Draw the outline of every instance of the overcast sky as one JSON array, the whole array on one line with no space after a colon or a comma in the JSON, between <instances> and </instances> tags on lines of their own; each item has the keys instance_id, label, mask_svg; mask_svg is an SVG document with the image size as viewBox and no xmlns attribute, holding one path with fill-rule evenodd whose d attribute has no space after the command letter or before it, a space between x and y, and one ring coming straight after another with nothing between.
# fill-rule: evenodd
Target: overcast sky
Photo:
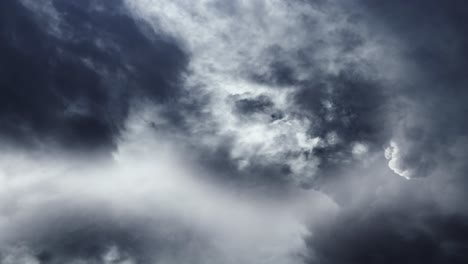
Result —
<instances>
[{"instance_id":1,"label":"overcast sky","mask_svg":"<svg viewBox=\"0 0 468 264\"><path fill-rule=\"evenodd\" d=\"M0 10L0 264L388 264L449 264L468 263L468 68L468 5L465 1L415 0L289 0L2 0Z\"/></svg>"}]
</instances>

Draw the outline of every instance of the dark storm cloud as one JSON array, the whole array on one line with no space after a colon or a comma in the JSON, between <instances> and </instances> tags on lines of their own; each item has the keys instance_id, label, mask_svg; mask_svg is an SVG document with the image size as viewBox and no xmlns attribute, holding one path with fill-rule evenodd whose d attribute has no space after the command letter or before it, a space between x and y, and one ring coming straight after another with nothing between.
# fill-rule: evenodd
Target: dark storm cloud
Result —
<instances>
[{"instance_id":1,"label":"dark storm cloud","mask_svg":"<svg viewBox=\"0 0 468 264\"><path fill-rule=\"evenodd\" d=\"M348 181L342 180L325 187L327 191L341 206L340 213L317 225L311 225L309 229L311 233L305 240L309 250L305 258L305 263L343 264L364 263L378 263L382 264L399 263L465 263L468 259L466 252L468 248L468 212L463 204L466 199L466 165L460 160L458 165L453 162L439 161L444 164L444 168L435 171L433 176L409 181L384 172L380 164L373 168L363 168L347 175ZM461 159L467 159L465 154Z\"/></svg>"},{"instance_id":2,"label":"dark storm cloud","mask_svg":"<svg viewBox=\"0 0 468 264\"><path fill-rule=\"evenodd\" d=\"M252 263L258 260L274 260L279 263L297 264L295 253L301 249L302 241L298 233L303 226L291 218L295 215L301 215L301 206L297 204L298 200L292 198L290 202L277 204L274 200L257 199L257 195L242 194L226 186L215 186L211 183L206 183L193 176L198 174L188 164L169 158L170 150L161 151L161 144L151 143L150 139L142 143L140 138L126 147L121 145L115 162L104 167L94 163L77 165L60 162L44 156L42 163L34 155L29 162L20 157L12 155L10 160L1 159L1 167L10 172L6 177L0 169L0 196L0 264L31 263L35 264L84 263L94 264L197 263ZM331 204L323 196L303 193L303 197L311 202L306 206L321 210L321 206ZM7 164L22 164L8 168ZM259 247L263 250L251 250Z\"/></svg>"},{"instance_id":3,"label":"dark storm cloud","mask_svg":"<svg viewBox=\"0 0 468 264\"><path fill-rule=\"evenodd\" d=\"M71 196L81 197L80 188L113 201L112 206L120 209L123 193L132 193L148 218L141 220L137 208L119 215L107 214L100 205L96 213L87 206L60 211L55 218L41 211L24 216L26 228L1 240L0 260L23 254L41 263L53 264L81 260L97 263L149 263L168 259L180 263L223 263L240 262L297 263L289 258L301 248L305 263L324 264L464 263L468 261L467 164L468 64L468 5L461 1L292 1L186 1L133 0L122 3L54 0L43 6L32 1L5 0L0 5L0 133L3 139L28 146L52 142L69 149L111 148L120 143L115 161L126 165L116 171L100 171L78 188L75 179L87 179L81 171L69 177L57 177L57 189L71 190ZM8 183L4 196L14 201L13 206L6 203L2 208L7 219L15 206L27 212L29 203L52 192L30 179L44 165L28 168L25 161L10 162L7 155L3 163L24 164L25 169L11 175L27 175L15 182L10 175L11 167L0 171L0 180ZM163 157L157 164L155 154L166 155L166 144L173 144L200 167L210 183L214 177L228 188L213 192L191 183L194 172L189 168L190 179L173 180L186 164L177 157L173 164ZM303 207L287 202L277 208L269 205L302 192L313 193L296 186L315 189L334 200L330 215L323 216L309 208L311 201L301 196ZM152 202L181 212L174 217L198 221L203 231L181 224L152 207ZM269 204L256 204L252 198L221 196L253 187ZM136 127L123 141L116 141L129 114ZM144 98L155 104L149 110L139 104L131 108L132 101ZM221 256L204 255L211 248L221 249ZM268 258L277 251L290 262ZM1 227L8 230L16 224L8 220ZM324 222L303 224L314 217ZM256 248L266 244L266 253ZM11 246L19 248L19 253L11 252ZM32 194L28 199L18 199L25 194ZM44 208L57 208L46 203ZM208 245L205 239L217 245Z\"/></svg>"},{"instance_id":4,"label":"dark storm cloud","mask_svg":"<svg viewBox=\"0 0 468 264\"><path fill-rule=\"evenodd\" d=\"M235 101L235 105L236 111L239 111L241 115L242 114L251 114L257 112L264 112L273 107L273 103L269 97L265 96L259 96L253 99L249 98L241 99Z\"/></svg>"},{"instance_id":5,"label":"dark storm cloud","mask_svg":"<svg viewBox=\"0 0 468 264\"><path fill-rule=\"evenodd\" d=\"M332 4L325 1L312 1L311 5L314 9L335 14L348 23L345 27L336 26L325 35L320 31L322 25L316 17L306 14L299 16L300 30L315 33L302 40L301 45L293 48L272 43L260 52L257 59L265 64L265 68L251 68L246 65L246 78L256 83L267 85L272 90L276 89L280 90L286 87L294 87L290 100L292 106L287 110L297 116L304 116L312 120L306 135L313 137L319 137L325 141L310 152L304 151L303 155L320 161L316 178L304 182L304 186L314 186L330 177L340 176L337 172L352 163L361 162L356 154L356 146L363 146L366 153L379 152L391 138L392 123L390 121L391 104L395 94L374 70L372 63L377 63L371 58L361 57L360 50L366 50L372 41L367 38L360 28L366 23L358 12L351 12L330 11ZM236 102L235 111L242 117L247 113L270 112L273 121L284 117L283 111L275 111L274 104L263 97L242 99ZM270 170L264 175L281 175L286 178L290 171L288 164L281 164L275 174ZM322 53L330 52L337 53L336 57L321 56ZM333 70L326 69L326 63L332 63L337 67ZM337 22L332 19L329 24Z\"/></svg>"},{"instance_id":6,"label":"dark storm cloud","mask_svg":"<svg viewBox=\"0 0 468 264\"><path fill-rule=\"evenodd\" d=\"M63 209L61 204L56 204L56 210L47 214L36 214L34 218L21 223L28 225L15 232L6 245L0 245L0 259L8 263L19 263L23 258L38 261L30 263L50 264L82 262L87 263L124 263L147 264L166 259L173 261L185 261L191 250L201 251L203 246L207 247L204 240L203 235L199 234L173 219L165 219L161 218L156 221L151 216L141 217L128 217L124 215L115 218L104 204L99 204L99 210L95 206L77 206L71 202L68 209ZM191 261L198 262L195 255Z\"/></svg>"},{"instance_id":7,"label":"dark storm cloud","mask_svg":"<svg viewBox=\"0 0 468 264\"><path fill-rule=\"evenodd\" d=\"M423 177L410 182L404 181L390 184L381 177L382 171L372 171L375 177L350 186L352 197L360 195L359 189L363 188L373 194L361 199L357 204L343 203L342 212L333 220L311 228L311 236L306 239L310 252L307 263L337 264L350 263L466 263L468 259L467 251L468 247L468 220L466 207L463 203L466 199L466 156L466 138L468 134L466 116L468 110L466 102L468 81L465 69L468 65L467 30L468 5L463 1L393 1L389 2L361 1L364 12L361 18L370 25L375 34L382 34L389 39L396 39L401 56L398 60L402 69L393 82L391 107L387 109L393 117L388 138L393 141L389 150L390 168L402 176L409 178ZM367 124L358 122L360 128L365 128ZM336 193L344 195L344 188ZM362 170L362 176L370 173ZM388 50L394 48L389 43ZM373 118L365 117L366 122ZM346 134L353 136L349 130ZM386 196L381 193L392 194Z\"/></svg>"},{"instance_id":8,"label":"dark storm cloud","mask_svg":"<svg viewBox=\"0 0 468 264\"><path fill-rule=\"evenodd\" d=\"M377 21L377 29L386 32L401 42L401 49L402 59L408 70L406 75L401 76L397 84L399 86L398 97L403 98L402 108L397 112L400 116L400 129L394 140L399 144L401 155L401 167L413 171L413 177L422 177L430 175L434 168L440 165L438 161L451 154L447 151L459 140L468 134L468 128L466 120L468 109L466 102L468 95L468 77L466 70L468 63L467 37L468 29L466 21L468 6L465 1L452 1L448 2L434 1L395 1L391 3L378 3L370 1L364 1L364 6L373 21Z\"/></svg>"},{"instance_id":9,"label":"dark storm cloud","mask_svg":"<svg viewBox=\"0 0 468 264\"><path fill-rule=\"evenodd\" d=\"M165 36L157 36L140 21L136 21L126 14L120 1L115 1L111 5L94 1L55 1L32 4L24 1L29 8L24 7L19 1L9 0L1 2L0 34L1 38L0 89L0 132L4 140L32 146L38 142L57 144L67 149L95 149L112 147L126 116L131 98L138 96L145 96L160 103L171 101L179 92L178 81L187 61L186 55L175 43Z\"/></svg>"},{"instance_id":10,"label":"dark storm cloud","mask_svg":"<svg viewBox=\"0 0 468 264\"><path fill-rule=\"evenodd\" d=\"M339 264L378 263L382 264L399 263L405 264L416 263L465 263L468 259L466 252L468 248L468 226L465 215L446 215L432 214L434 208L419 204L416 208L399 205L392 209L376 210L372 209L352 212L348 215L341 215L334 221L317 227L313 235L306 241L311 250L311 257L307 263Z\"/></svg>"},{"instance_id":11,"label":"dark storm cloud","mask_svg":"<svg viewBox=\"0 0 468 264\"><path fill-rule=\"evenodd\" d=\"M225 103L217 96L216 102L208 102L202 106L207 114L200 120L209 127L206 132L193 138L209 136L222 138L217 145L210 144L208 150L200 150L201 159L222 174L226 173L232 177L245 178L260 182L295 181L294 177L305 186L314 186L317 178L328 177L347 164L361 161L366 154L381 150L390 137L386 111L391 95L385 92L385 85L374 75L368 59L360 54L370 44L353 14L335 10L326 2L316 3L309 11L310 5L302 6L311 13L303 13L293 8L300 8L298 2L282 6L283 3L266 3L261 1L250 4L241 4L235 1L225 6L229 11L196 9L204 4L195 4L189 13L182 9L179 14L168 9L168 15L162 15L168 24L174 24L174 28L166 29L187 39L190 45L195 45L192 78L203 84L201 90L209 94L216 94L215 90L226 90ZM192 32L197 27L198 20L192 18L193 14L210 19L222 18L223 24L239 15L241 22L249 21L248 12L265 13L265 19L254 19L248 27L240 30L232 24L232 37L217 37L227 33L201 27L199 35ZM248 141L249 128L265 126L264 134L272 131L278 135L263 138L260 148L253 144L242 149L242 141ZM307 139L318 138L322 141L315 146L296 146L290 143L297 134ZM290 18L286 15L272 18L264 9L286 8L291 14L300 13ZM245 86L255 92L240 92L222 81L238 78L246 83L232 85ZM213 117L209 114L218 114L222 103L231 106L231 117ZM251 34L260 39L272 38L271 42L244 44ZM184 24L170 18L182 15L190 22L191 29L187 32ZM242 120L245 127L225 128L233 120ZM195 127L185 127L189 134L200 129L200 122L195 122ZM237 148L248 153L243 157L232 157ZM286 105L278 102L282 92L287 93ZM269 34L269 30L281 32L279 40ZM211 83L206 75L214 75L219 83ZM260 95L254 91L256 86L267 91ZM292 44L283 39L296 38L298 43ZM248 160L247 165L239 169L241 160ZM336 12L339 18L329 18L329 13ZM229 130L229 135L220 135L219 130ZM315 166L301 163L318 164L318 172L314 172ZM290 128L284 128L295 122L300 123ZM244 15L237 13L237 9L244 9ZM153 16L157 17L160 11L155 9ZM213 1L219 6L225 1ZM202 59L196 59L199 53L203 54ZM213 68L206 74L208 68L203 63ZM230 48L219 51L224 45ZM204 44L205 38L210 40Z\"/></svg>"},{"instance_id":12,"label":"dark storm cloud","mask_svg":"<svg viewBox=\"0 0 468 264\"><path fill-rule=\"evenodd\" d=\"M370 79L358 73L351 71L345 71L335 76L325 77L323 81L306 84L304 88L299 91L295 99L305 112L310 112L315 118L310 132L327 139L327 134L332 133L340 140L331 146L328 145L314 149L314 155L321 157L322 161L321 167L325 170L339 168L351 159L353 144L360 142L367 144L370 151L380 151L381 147L389 138L387 118L387 113L389 98L389 94L385 93L383 86L379 81Z\"/></svg>"}]
</instances>

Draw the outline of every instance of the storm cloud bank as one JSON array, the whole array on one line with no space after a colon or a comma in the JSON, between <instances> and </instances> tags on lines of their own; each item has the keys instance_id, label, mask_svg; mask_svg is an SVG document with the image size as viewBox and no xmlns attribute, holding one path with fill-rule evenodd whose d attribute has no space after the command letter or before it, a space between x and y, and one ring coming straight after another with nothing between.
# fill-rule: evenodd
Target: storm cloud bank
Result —
<instances>
[{"instance_id":1,"label":"storm cloud bank","mask_svg":"<svg viewBox=\"0 0 468 264\"><path fill-rule=\"evenodd\" d=\"M127 0L111 1L25 0L4 0L0 5L0 143L3 150L0 156L0 264L104 263L311 263L326 264L381 263L465 263L468 259L468 212L464 203L468 197L467 164L468 101L466 69L468 65L468 5L461 1L330 1Z\"/></svg>"},{"instance_id":2,"label":"storm cloud bank","mask_svg":"<svg viewBox=\"0 0 468 264\"><path fill-rule=\"evenodd\" d=\"M166 36L156 36L151 30L145 30L145 26L129 16L119 1L111 4L98 1L81 1L76 3L68 1L9 1L2 1L1 13L2 63L1 96L1 133L6 140L25 145L52 144L75 150L109 148L113 146L129 110L130 101L137 95L161 102L169 101L181 91L176 84L187 60L186 54Z\"/></svg>"}]
</instances>

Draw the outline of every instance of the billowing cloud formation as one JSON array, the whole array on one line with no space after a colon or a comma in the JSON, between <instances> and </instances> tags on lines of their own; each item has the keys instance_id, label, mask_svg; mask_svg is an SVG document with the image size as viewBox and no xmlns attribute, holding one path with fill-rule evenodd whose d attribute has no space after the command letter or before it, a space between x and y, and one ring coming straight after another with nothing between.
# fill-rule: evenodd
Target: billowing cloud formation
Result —
<instances>
[{"instance_id":1,"label":"billowing cloud formation","mask_svg":"<svg viewBox=\"0 0 468 264\"><path fill-rule=\"evenodd\" d=\"M353 155L353 146L362 146L360 154L380 147L385 137L384 128L379 122L386 119L382 111L386 104L384 92L380 86L378 77L370 75L367 71L375 61L373 57L380 47L376 41L369 37L366 29L339 5L322 4L312 5L303 2L265 1L229 1L177 1L169 2L153 0L125 1L136 16L144 18L158 32L164 32L179 40L192 56L188 66L190 73L185 81L186 89L197 92L194 97L209 97L200 110L205 113L203 122L189 117L191 137L196 137L198 142L211 149L216 148L227 149L227 158L241 173L266 174L270 177L289 178L301 184L315 184L321 171L358 159L360 155Z\"/></svg>"},{"instance_id":2,"label":"billowing cloud formation","mask_svg":"<svg viewBox=\"0 0 468 264\"><path fill-rule=\"evenodd\" d=\"M206 0L194 1L124 0L120 1L6 0L0 4L0 99L0 264L113 263L309 263L313 264L396 263L467 263L468 212L464 204L467 198L467 123L466 119L467 5L462 1L356 1Z\"/></svg>"},{"instance_id":3,"label":"billowing cloud formation","mask_svg":"<svg viewBox=\"0 0 468 264\"><path fill-rule=\"evenodd\" d=\"M113 147L127 114L131 98L141 95L147 96L159 102L170 101L179 91L176 84L187 60L186 54L168 38L145 30L145 25L135 20L126 13L121 4L117 1L111 5L95 1L82 1L74 3L67 1L14 1L8 0L1 3L1 46L2 60L1 65L0 118L2 125L0 132L4 138L25 145L37 145L41 143L62 146L67 149L92 149Z\"/></svg>"},{"instance_id":4,"label":"billowing cloud formation","mask_svg":"<svg viewBox=\"0 0 468 264\"><path fill-rule=\"evenodd\" d=\"M387 143L386 155L390 169L401 176L414 180L390 182L379 180L383 172L373 172L374 180L363 176L358 189L361 199L341 212L334 220L312 228L314 234L307 240L311 252L309 263L463 263L467 261L467 212L463 202L466 198L466 119L466 78L463 70L466 66L466 3L459 1L444 3L437 1L394 1L390 3L377 3L370 1L362 1L366 18L378 34L386 35L389 50L394 54L402 71L399 75L392 73L392 82L397 88L394 94L392 116L394 121L391 136L392 140ZM371 187L377 180L379 187Z\"/></svg>"},{"instance_id":5,"label":"billowing cloud formation","mask_svg":"<svg viewBox=\"0 0 468 264\"><path fill-rule=\"evenodd\" d=\"M399 1L391 5L387 4L377 5L368 1L363 1L369 18L376 23L378 30L384 31L393 42L398 44L397 53L400 66L405 72L394 77L395 85L399 86L396 96L399 108L394 114L398 124L393 132L393 148L398 149L401 157L396 160L392 158L394 164L398 164L399 170L405 171L413 177L422 177L429 176L434 169L452 156L451 149L463 141L467 133L467 129L464 115L467 111L464 101L467 95L465 87L467 83L466 75L463 70L467 64L465 47L467 42L466 33L467 29L464 23L466 4L461 1L456 1L446 4L435 1L415 1L411 3L406 3ZM400 18L394 19L394 15Z\"/></svg>"},{"instance_id":6,"label":"billowing cloud formation","mask_svg":"<svg viewBox=\"0 0 468 264\"><path fill-rule=\"evenodd\" d=\"M302 236L308 233L304 223L310 215L308 211L313 209L317 215L314 219L334 213L336 207L333 202L322 194L306 192L298 193L286 199L268 199L262 195L232 190L203 181L199 171L179 154L173 146L146 138L147 130L139 131L141 120L135 120L131 132L125 136L125 142L121 143L112 163L91 166L58 158L36 159L28 155L14 154L2 155L1 187L0 220L0 258L3 263L112 263L254 263L301 263L301 255L305 246ZM305 199L309 201L306 206L301 202ZM158 154L152 149L160 149Z\"/></svg>"}]
</instances>

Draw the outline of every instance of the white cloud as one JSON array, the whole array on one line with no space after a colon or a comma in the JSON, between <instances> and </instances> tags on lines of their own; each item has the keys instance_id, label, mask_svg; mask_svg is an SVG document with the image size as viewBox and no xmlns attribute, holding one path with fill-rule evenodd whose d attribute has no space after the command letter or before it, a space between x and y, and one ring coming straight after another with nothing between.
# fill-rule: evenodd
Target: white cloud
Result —
<instances>
[{"instance_id":1,"label":"white cloud","mask_svg":"<svg viewBox=\"0 0 468 264\"><path fill-rule=\"evenodd\" d=\"M38 260L36 260L32 254L27 250L29 249L20 246L18 247L13 247L9 248L3 256L0 255L0 263L5 264L40 264Z\"/></svg>"},{"instance_id":2,"label":"white cloud","mask_svg":"<svg viewBox=\"0 0 468 264\"><path fill-rule=\"evenodd\" d=\"M40 23L44 23L49 33L55 36L59 37L63 37L64 33L60 26L61 21L62 17L57 11L50 0L20 0L19 2L24 6L34 12L38 17L37 23L42 24Z\"/></svg>"},{"instance_id":3,"label":"white cloud","mask_svg":"<svg viewBox=\"0 0 468 264\"><path fill-rule=\"evenodd\" d=\"M407 169L403 168L402 163L401 165L402 154L398 145L395 141L391 141L389 146L385 149L385 157L389 160L388 165L391 170L397 174L407 179L409 179L413 176L413 172L409 169Z\"/></svg>"},{"instance_id":4,"label":"white cloud","mask_svg":"<svg viewBox=\"0 0 468 264\"><path fill-rule=\"evenodd\" d=\"M301 191L289 198L268 199L260 194L241 193L209 182L171 144L146 129L145 120L132 118L128 130L115 154L115 161L110 164L92 164L66 160L48 154L36 159L33 154L14 152L0 155L1 185L0 193L0 248L20 242L24 238L37 236L49 228L50 223L59 223L66 227L70 212L80 212L79 215L104 215L118 222L132 221L129 219L149 219L154 228L171 232L188 229L210 245L205 251L212 252L217 263L300 263L298 256L305 248L303 236L307 234L306 224L336 210L336 205L320 193ZM117 259L122 263L133 263L131 258L123 253L123 249L111 247L102 257L104 263L116 263L111 261ZM189 256L182 240L180 256L163 256L170 264L181 260L182 256L197 258L193 263L210 263L204 254ZM9 254L9 259L20 257L30 259L27 255L23 257Z\"/></svg>"},{"instance_id":5,"label":"white cloud","mask_svg":"<svg viewBox=\"0 0 468 264\"><path fill-rule=\"evenodd\" d=\"M358 142L357 142L353 144L352 150L352 154L357 158L363 158L369 152L369 148L366 144Z\"/></svg>"},{"instance_id":6,"label":"white cloud","mask_svg":"<svg viewBox=\"0 0 468 264\"><path fill-rule=\"evenodd\" d=\"M312 116L298 115L292 97L297 90L293 84L274 87L253 81L249 75L254 74L269 76L271 64L278 60L292 67L294 76L298 80L309 80L314 78L315 72L320 71L335 74L345 67L344 61L359 61L372 56L373 44L368 43L351 54L340 52L342 44L338 39L339 32L348 29L355 31L338 5L327 5L320 9L298 1L234 1L212 0L196 1L180 0L172 1L150 0L127 0L127 5L135 16L149 22L157 32L167 33L179 40L191 56L189 73L185 85L188 91L202 90L201 94L210 96L210 101L203 109L213 120L200 124L198 120L193 122L198 134L193 136L200 142L209 142L210 147L224 138L234 139L234 147L230 154L232 159L237 161L240 169L247 167L253 162L259 162L265 165L286 164L291 167L293 178L300 182L313 179L320 160L310 155L303 155L313 151L320 139L310 133L309 129L314 120ZM271 123L271 118L259 118L246 121L233 111L229 98L236 95L245 98L254 98L260 95L265 95L271 98L276 108L284 114L282 119ZM315 62L314 67L301 65L299 59ZM289 55L275 54L275 49ZM297 58L300 50L303 57Z\"/></svg>"}]
</instances>

